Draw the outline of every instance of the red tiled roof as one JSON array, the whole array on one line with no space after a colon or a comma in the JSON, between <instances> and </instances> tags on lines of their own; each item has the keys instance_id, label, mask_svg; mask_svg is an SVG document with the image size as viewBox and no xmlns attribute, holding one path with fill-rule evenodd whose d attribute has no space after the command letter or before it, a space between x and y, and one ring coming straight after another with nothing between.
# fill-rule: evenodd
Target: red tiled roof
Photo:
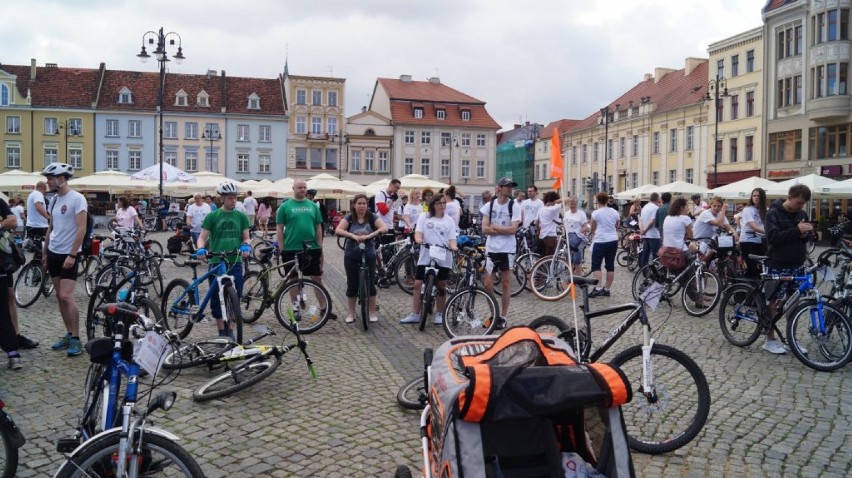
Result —
<instances>
[{"instance_id":1,"label":"red tiled roof","mask_svg":"<svg viewBox=\"0 0 852 478\"><path fill-rule=\"evenodd\" d=\"M25 98L29 89L32 100L32 107L91 108L96 96L98 84L99 69L47 67L37 67L35 80L30 80L30 66L14 65L0 65L0 69L17 76L16 85L21 98Z\"/></svg>"},{"instance_id":2,"label":"red tiled roof","mask_svg":"<svg viewBox=\"0 0 852 478\"><path fill-rule=\"evenodd\" d=\"M278 78L270 79L238 77L227 77L227 112L234 113L273 115L282 115L286 113L283 95L283 88L281 82ZM249 97L254 92L260 99L260 110L248 109Z\"/></svg>"},{"instance_id":3,"label":"red tiled roof","mask_svg":"<svg viewBox=\"0 0 852 478\"><path fill-rule=\"evenodd\" d=\"M769 0L763 10L764 13L781 7L787 4L796 2L798 0Z\"/></svg>"},{"instance_id":4,"label":"red tiled roof","mask_svg":"<svg viewBox=\"0 0 852 478\"><path fill-rule=\"evenodd\" d=\"M390 109L391 119L397 124L407 124L452 127L500 129L499 125L486 110L484 102L442 84L422 81L403 81L396 79L378 78L377 87L382 87L390 99ZM423 108L423 118L414 118L414 106ZM445 110L447 117L443 120L437 120L437 109ZM470 121L463 121L461 115L462 110L470 111Z\"/></svg>"},{"instance_id":5,"label":"red tiled roof","mask_svg":"<svg viewBox=\"0 0 852 478\"><path fill-rule=\"evenodd\" d=\"M426 81L403 81L398 79L382 78L378 78L378 82L385 91L391 100L401 100L418 101L436 103L456 103L479 104L483 105L486 103L440 83L434 83Z\"/></svg>"},{"instance_id":6,"label":"red tiled roof","mask_svg":"<svg viewBox=\"0 0 852 478\"><path fill-rule=\"evenodd\" d=\"M657 82L652 78L639 83L620 97L608 105L613 112L617 103L622 111L626 109L632 100L633 107L640 106L642 97L650 97L650 101L656 106L653 112L655 114L683 107L701 102L706 93L708 80L708 61L703 61L691 71L689 75L685 75L685 69L674 71L665 75ZM599 111L595 111L592 115L570 126L567 131L578 131L590 128L598 125L600 115Z\"/></svg>"},{"instance_id":7,"label":"red tiled roof","mask_svg":"<svg viewBox=\"0 0 852 478\"><path fill-rule=\"evenodd\" d=\"M539 136L540 139L544 139L551 138L553 134L553 129L556 128L560 134L566 132L573 126L582 120L561 119L552 122L545 126L540 133Z\"/></svg>"}]
</instances>

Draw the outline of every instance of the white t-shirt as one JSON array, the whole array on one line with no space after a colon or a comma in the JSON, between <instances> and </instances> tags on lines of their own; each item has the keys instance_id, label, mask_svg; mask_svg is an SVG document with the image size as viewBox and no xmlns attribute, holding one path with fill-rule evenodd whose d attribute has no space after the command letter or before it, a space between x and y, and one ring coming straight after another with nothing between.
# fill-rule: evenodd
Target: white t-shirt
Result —
<instances>
[{"instance_id":1,"label":"white t-shirt","mask_svg":"<svg viewBox=\"0 0 852 478\"><path fill-rule=\"evenodd\" d=\"M237 201L235 204L235 205L234 209L243 212L244 214L246 213L246 209L244 203L241 201Z\"/></svg>"},{"instance_id":2,"label":"white t-shirt","mask_svg":"<svg viewBox=\"0 0 852 478\"><path fill-rule=\"evenodd\" d=\"M178 202L176 201L172 201L169 205L169 212L179 212L180 210L180 206Z\"/></svg>"},{"instance_id":3,"label":"white t-shirt","mask_svg":"<svg viewBox=\"0 0 852 478\"><path fill-rule=\"evenodd\" d=\"M740 223L741 229L740 238L740 242L755 243L761 243L762 241L763 235L754 231L748 224L753 221L758 226L762 228L764 227L757 208L753 206L747 206L742 210Z\"/></svg>"},{"instance_id":4,"label":"white t-shirt","mask_svg":"<svg viewBox=\"0 0 852 478\"><path fill-rule=\"evenodd\" d=\"M200 206L192 202L187 208L187 216L190 218L191 232L201 232L202 223L207 214L211 212L209 205L203 202Z\"/></svg>"},{"instance_id":5,"label":"white t-shirt","mask_svg":"<svg viewBox=\"0 0 852 478\"><path fill-rule=\"evenodd\" d=\"M393 222L393 214L394 216L393 207L393 201L390 195L385 191L380 191L376 194L375 199L376 209L374 213L379 216L384 224L388 225L389 228L392 228ZM378 209L378 205L383 202L388 206L387 214L382 214Z\"/></svg>"},{"instance_id":6,"label":"white t-shirt","mask_svg":"<svg viewBox=\"0 0 852 478\"><path fill-rule=\"evenodd\" d=\"M12 212L16 218L17 222L16 230L21 231L24 229L24 222L22 216L25 208L19 204L10 208Z\"/></svg>"},{"instance_id":7,"label":"white t-shirt","mask_svg":"<svg viewBox=\"0 0 852 478\"><path fill-rule=\"evenodd\" d=\"M77 225L76 220L77 214L87 211L87 202L84 196L76 191L71 190L63 196L56 195L48 211L51 215L52 225L52 230L49 239L48 250L56 254L70 254L72 246L77 234Z\"/></svg>"},{"instance_id":8,"label":"white t-shirt","mask_svg":"<svg viewBox=\"0 0 852 478\"><path fill-rule=\"evenodd\" d=\"M47 205L44 196L41 192L35 190L30 193L27 202L27 210L31 212L27 216L26 225L27 227L42 228L48 228L48 219L42 216L38 211L36 205L37 203L41 203L46 212L47 210Z\"/></svg>"},{"instance_id":9,"label":"white t-shirt","mask_svg":"<svg viewBox=\"0 0 852 478\"><path fill-rule=\"evenodd\" d=\"M697 206L693 201L688 204L691 210L693 217L696 217L709 208L709 206L706 202L702 200Z\"/></svg>"},{"instance_id":10,"label":"white t-shirt","mask_svg":"<svg viewBox=\"0 0 852 478\"><path fill-rule=\"evenodd\" d=\"M676 247L684 250L686 233L687 229L692 222L688 215L673 216L667 215L663 224L663 234L662 247Z\"/></svg>"},{"instance_id":11,"label":"white t-shirt","mask_svg":"<svg viewBox=\"0 0 852 478\"><path fill-rule=\"evenodd\" d=\"M457 200L446 197L447 205L446 204L445 215L446 215L452 218L457 227L460 220L461 212L461 208L459 203Z\"/></svg>"},{"instance_id":12,"label":"white t-shirt","mask_svg":"<svg viewBox=\"0 0 852 478\"><path fill-rule=\"evenodd\" d=\"M407 227L403 217L405 212L404 213L406 206L407 208L407 204L403 205L401 204L397 209L396 214L399 216L398 225L399 228L403 228Z\"/></svg>"},{"instance_id":13,"label":"white t-shirt","mask_svg":"<svg viewBox=\"0 0 852 478\"><path fill-rule=\"evenodd\" d=\"M411 226L416 228L418 222L418 218L423 212L422 206L419 204L407 204L404 208L403 215L409 215L410 223L413 225Z\"/></svg>"},{"instance_id":14,"label":"white t-shirt","mask_svg":"<svg viewBox=\"0 0 852 478\"><path fill-rule=\"evenodd\" d=\"M537 218L539 225L539 238L552 237L557 236L557 220L559 217L562 210L562 205L558 203L550 206L543 206L538 209Z\"/></svg>"},{"instance_id":15,"label":"white t-shirt","mask_svg":"<svg viewBox=\"0 0 852 478\"><path fill-rule=\"evenodd\" d=\"M256 209L258 205L257 200L252 196L247 196L243 202L244 207L247 215L251 216L256 214Z\"/></svg>"},{"instance_id":16,"label":"white t-shirt","mask_svg":"<svg viewBox=\"0 0 852 478\"><path fill-rule=\"evenodd\" d=\"M493 201L494 207L493 214L491 210L492 201L485 204L480 208L480 213L483 218L488 217L491 225L504 226L509 226L514 222L520 223L522 216L522 210L519 204L513 203L511 218L509 216L509 204L512 199L510 198L504 205L499 204L499 199ZM502 235L488 235L486 243L486 252L491 253L503 253L516 254L516 240L514 234L504 234Z\"/></svg>"},{"instance_id":17,"label":"white t-shirt","mask_svg":"<svg viewBox=\"0 0 852 478\"><path fill-rule=\"evenodd\" d=\"M125 209L118 209L115 216L118 226L125 228L132 229L134 224L134 218L138 216L137 210L131 206Z\"/></svg>"},{"instance_id":18,"label":"white t-shirt","mask_svg":"<svg viewBox=\"0 0 852 478\"><path fill-rule=\"evenodd\" d=\"M639 220L640 230L644 230L647 225L651 224L655 224L656 218L656 214L660 206L652 202L650 202L642 207ZM660 239L660 232L654 225L641 237L652 239Z\"/></svg>"},{"instance_id":19,"label":"white t-shirt","mask_svg":"<svg viewBox=\"0 0 852 478\"><path fill-rule=\"evenodd\" d=\"M716 226L709 223L717 218L713 214L712 210L708 209L702 212L696 219L695 223L693 225L693 237L696 239L708 239L713 237L716 232L717 226Z\"/></svg>"},{"instance_id":20,"label":"white t-shirt","mask_svg":"<svg viewBox=\"0 0 852 478\"><path fill-rule=\"evenodd\" d=\"M426 213L419 216L416 227L417 231L423 234L424 243L429 244L435 244L449 248L449 240L455 240L457 236L456 229L456 225L451 217L445 215L441 218L435 217L431 217ZM425 247L420 247L420 254L417 265L429 265L430 261L429 249ZM452 252L446 251L445 259L436 261L440 267L450 268L452 265Z\"/></svg>"},{"instance_id":21,"label":"white t-shirt","mask_svg":"<svg viewBox=\"0 0 852 478\"><path fill-rule=\"evenodd\" d=\"M522 208L523 211L522 226L527 227L534 221L538 218L539 210L545 205L541 199L528 199L522 202Z\"/></svg>"},{"instance_id":22,"label":"white t-shirt","mask_svg":"<svg viewBox=\"0 0 852 478\"><path fill-rule=\"evenodd\" d=\"M596 225L593 243L604 243L618 241L618 235L616 229L619 219L619 213L611 207L606 206L599 208L592 212L591 216Z\"/></svg>"},{"instance_id":23,"label":"white t-shirt","mask_svg":"<svg viewBox=\"0 0 852 478\"><path fill-rule=\"evenodd\" d=\"M572 233L579 234L583 225L588 222L588 215L582 210L578 209L577 211L572 213L569 209L564 215L564 222L565 232L568 234Z\"/></svg>"}]
</instances>

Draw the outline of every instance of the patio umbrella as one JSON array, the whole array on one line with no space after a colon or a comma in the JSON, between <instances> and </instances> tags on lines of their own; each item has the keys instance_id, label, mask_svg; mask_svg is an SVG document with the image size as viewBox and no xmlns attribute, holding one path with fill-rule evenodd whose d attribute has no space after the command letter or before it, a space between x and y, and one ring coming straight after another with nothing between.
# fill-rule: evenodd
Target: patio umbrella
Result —
<instances>
[{"instance_id":1,"label":"patio umbrella","mask_svg":"<svg viewBox=\"0 0 852 478\"><path fill-rule=\"evenodd\" d=\"M341 180L336 177L326 173L322 173L310 178L307 182L308 189L315 189L317 192L316 199L342 199L354 196L360 193L365 193L365 187L355 182L345 180ZM288 197L293 196L292 185L290 191L285 195Z\"/></svg>"},{"instance_id":2,"label":"patio umbrella","mask_svg":"<svg viewBox=\"0 0 852 478\"><path fill-rule=\"evenodd\" d=\"M400 178L401 187L406 189L417 188L422 188L429 187L433 189L448 188L450 185L437 181L433 180L425 176L418 174L410 174Z\"/></svg>"},{"instance_id":3,"label":"patio umbrella","mask_svg":"<svg viewBox=\"0 0 852 478\"><path fill-rule=\"evenodd\" d=\"M637 197L641 197L642 193L646 192L650 194L658 189L658 186L651 184L646 184L641 186L620 192L615 194L613 197L618 200L631 200Z\"/></svg>"},{"instance_id":4,"label":"patio umbrella","mask_svg":"<svg viewBox=\"0 0 852 478\"><path fill-rule=\"evenodd\" d=\"M164 186L164 192L171 195L180 197L189 196L196 194L211 195L217 195L216 189L218 185L225 181L232 181L238 184L238 181L234 181L221 174L206 171L195 173L191 175L196 181L183 183L181 182L172 182Z\"/></svg>"},{"instance_id":5,"label":"patio umbrella","mask_svg":"<svg viewBox=\"0 0 852 478\"><path fill-rule=\"evenodd\" d=\"M7 191L29 190L33 190L35 183L45 178L39 173L34 173L18 170L11 170L0 174L0 190Z\"/></svg>"},{"instance_id":6,"label":"patio umbrella","mask_svg":"<svg viewBox=\"0 0 852 478\"><path fill-rule=\"evenodd\" d=\"M90 191L107 192L110 194L121 194L125 193L144 194L150 194L158 189L158 185L157 181L140 180L132 180L130 176L124 172L109 170L97 172L91 175L69 180L69 185L74 189L78 191Z\"/></svg>"},{"instance_id":7,"label":"patio umbrella","mask_svg":"<svg viewBox=\"0 0 852 478\"><path fill-rule=\"evenodd\" d=\"M665 192L669 192L674 196L682 196L696 194L696 193L704 195L708 190L707 188L682 181L676 181L665 185L659 186L653 191L647 191L640 194L643 199L647 199L651 192L657 192L661 194Z\"/></svg>"},{"instance_id":8,"label":"patio umbrella","mask_svg":"<svg viewBox=\"0 0 852 478\"><path fill-rule=\"evenodd\" d=\"M255 197L271 197L275 198L290 197L294 194L292 191L294 180L291 178L286 178L273 182L266 180L267 183L251 190Z\"/></svg>"},{"instance_id":9,"label":"patio umbrella","mask_svg":"<svg viewBox=\"0 0 852 478\"><path fill-rule=\"evenodd\" d=\"M780 197L786 197L789 189L792 185L802 184L806 185L811 191L813 197L827 197L828 195L823 192L823 188L832 186L837 183L837 181L815 174L811 174L801 177L795 178L778 183L778 188L782 190Z\"/></svg>"},{"instance_id":10,"label":"patio umbrella","mask_svg":"<svg viewBox=\"0 0 852 478\"><path fill-rule=\"evenodd\" d=\"M707 195L712 196L718 196L724 199L740 199L748 201L751 193L755 188L763 188L770 196L783 189L783 194L786 194L786 189L779 188L779 183L757 176L752 176L708 191Z\"/></svg>"},{"instance_id":11,"label":"patio umbrella","mask_svg":"<svg viewBox=\"0 0 852 478\"><path fill-rule=\"evenodd\" d=\"M177 181L182 182L196 182L196 180L193 176L174 166L168 163L162 163L163 179L163 183L169 183ZM160 164L158 163L139 171L130 176L131 178L137 180L154 180L159 182L160 172Z\"/></svg>"},{"instance_id":12,"label":"patio umbrella","mask_svg":"<svg viewBox=\"0 0 852 478\"><path fill-rule=\"evenodd\" d=\"M835 198L852 198L852 179L840 181L821 188L823 194L828 197Z\"/></svg>"}]
</instances>

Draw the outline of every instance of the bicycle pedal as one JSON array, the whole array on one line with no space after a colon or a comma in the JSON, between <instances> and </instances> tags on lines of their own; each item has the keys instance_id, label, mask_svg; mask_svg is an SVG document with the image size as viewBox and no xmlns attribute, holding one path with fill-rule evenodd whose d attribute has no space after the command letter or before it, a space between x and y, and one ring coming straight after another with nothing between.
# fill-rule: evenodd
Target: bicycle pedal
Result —
<instances>
[{"instance_id":1,"label":"bicycle pedal","mask_svg":"<svg viewBox=\"0 0 852 478\"><path fill-rule=\"evenodd\" d=\"M68 453L72 452L79 446L80 442L79 437L75 437L71 438L62 438L57 441L56 451L60 453Z\"/></svg>"}]
</instances>

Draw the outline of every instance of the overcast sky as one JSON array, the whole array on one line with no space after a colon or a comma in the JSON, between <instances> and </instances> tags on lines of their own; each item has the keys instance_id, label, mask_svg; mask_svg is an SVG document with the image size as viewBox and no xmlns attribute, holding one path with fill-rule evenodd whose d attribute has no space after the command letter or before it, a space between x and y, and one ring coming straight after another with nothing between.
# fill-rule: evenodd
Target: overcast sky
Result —
<instances>
[{"instance_id":1,"label":"overcast sky","mask_svg":"<svg viewBox=\"0 0 852 478\"><path fill-rule=\"evenodd\" d=\"M225 70L228 75L272 78L282 71L287 56L290 74L346 77L346 116L352 116L368 103L376 78L410 74L418 81L437 75L443 83L486 102L489 113L506 129L523 120L545 124L560 118L585 118L636 84L656 67L683 68L686 56L707 58L707 45L762 25L761 11L766 0L513 0L205 0L29 0L13 8L4 8L0 20L0 64L27 64L36 57L39 67L50 61L65 67L96 67L104 61L108 68L157 71L154 60L142 65L135 56L140 50L143 32L163 28L180 33L186 62L170 66L171 72L204 74L208 69Z\"/></svg>"}]
</instances>

